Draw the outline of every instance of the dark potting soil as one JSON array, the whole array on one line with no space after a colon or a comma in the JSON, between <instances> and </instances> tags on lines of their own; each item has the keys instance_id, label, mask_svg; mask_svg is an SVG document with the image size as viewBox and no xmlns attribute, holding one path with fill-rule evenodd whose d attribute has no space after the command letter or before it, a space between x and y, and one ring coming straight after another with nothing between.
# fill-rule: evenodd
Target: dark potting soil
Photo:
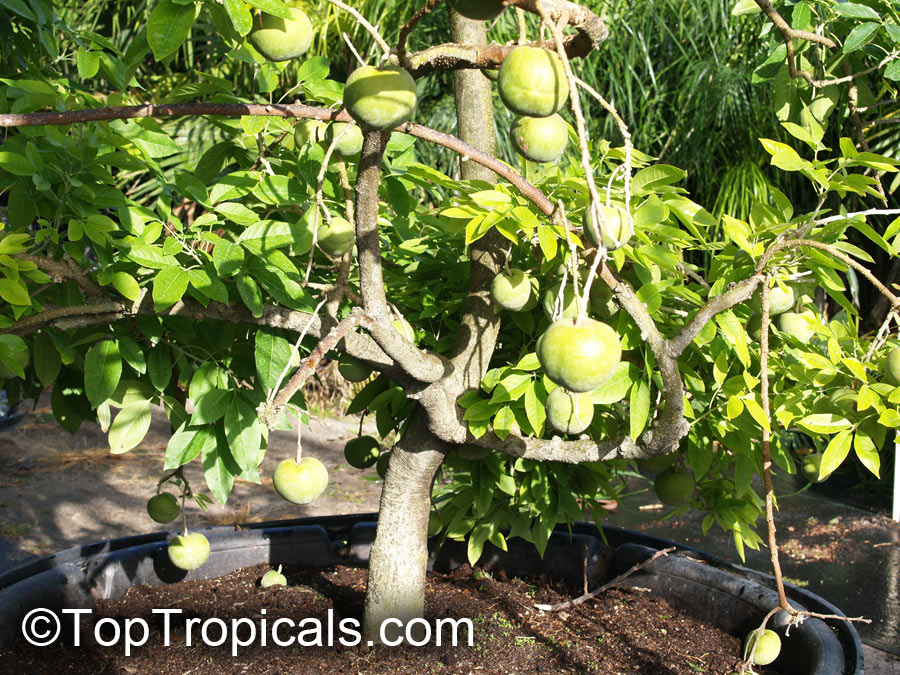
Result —
<instances>
[{"instance_id":1,"label":"dark potting soil","mask_svg":"<svg viewBox=\"0 0 900 675\"><path fill-rule=\"evenodd\" d=\"M341 619L361 620L367 571L349 567L317 568L286 567L287 587L260 588L259 580L268 567L260 564L214 580L176 583L160 587L134 587L118 601L101 601L96 615L81 621L81 648L74 647L70 634L65 643L37 649L23 642L0 654L0 673L50 673L190 675L237 673L267 674L378 673L421 675L428 673L584 673L662 675L707 673L721 675L737 671L740 661L740 640L674 610L665 601L633 589L612 589L595 599L558 612L535 610L535 603L555 604L573 597L558 581L545 578L515 579L462 567L449 574L429 574L425 617L432 622L441 618L471 618L473 629L473 646L448 646L449 630L444 630L444 646L402 647L341 647L337 639L353 637L339 629ZM126 656L123 638L113 646L103 647L95 639L112 642L116 635L111 621L100 625L95 637L96 622L105 617L116 620L123 633L126 619L143 618L150 627L149 640ZM267 619L268 644L239 647L232 656L231 620L250 619L259 634L262 619ZM276 632L282 641L299 636L311 644L318 638L327 645L329 621L333 627L334 646L276 646L271 639L271 626L282 616L291 619ZM207 622L207 641L215 642L222 634L221 624L208 619L219 618L229 627L229 638L220 648L204 645L200 622L192 627L192 646L188 646L185 622L191 617ZM169 646L164 646L164 619L152 609L180 609L183 613L171 616ZM241 641L250 641L250 625L241 625L235 633ZM135 642L143 636L141 626L133 623L131 630ZM318 619L322 628L317 631L312 621L296 626L304 618Z\"/></svg>"}]
</instances>

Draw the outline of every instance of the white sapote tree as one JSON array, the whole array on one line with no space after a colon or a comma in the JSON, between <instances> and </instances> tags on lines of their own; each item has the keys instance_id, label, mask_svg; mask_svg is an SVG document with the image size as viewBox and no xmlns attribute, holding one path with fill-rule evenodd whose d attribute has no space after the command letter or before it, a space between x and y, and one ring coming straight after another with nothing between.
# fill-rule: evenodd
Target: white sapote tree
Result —
<instances>
[{"instance_id":1,"label":"white sapote tree","mask_svg":"<svg viewBox=\"0 0 900 675\"><path fill-rule=\"evenodd\" d=\"M448 43L410 54L406 41L420 20L442 3L430 0L414 13L392 48L352 6L328 0L363 24L381 51L381 61L360 66L341 85L321 58L274 67L239 49L255 26L286 25L296 14L276 0L264 4L277 23L237 3L161 1L147 20L147 49L162 62L180 50L200 8L230 49L227 56L259 65L257 104L220 77L218 102L169 102L184 91L165 92L152 104L126 90L134 71L106 52L121 89L110 108L62 75L45 84L15 73L3 80L0 127L9 129L0 156L0 192L8 192L8 219L1 240L0 376L12 401L52 387L53 415L72 432L87 418L107 428L114 453L137 447L149 427L151 404L161 404L174 430L165 455L166 481L192 460L201 463L210 492L224 504L237 478L256 483L269 432L307 414L301 389L325 355L345 354L354 378L377 372L355 397L350 412L374 412L380 437L398 441L375 461L384 480L365 605L366 638L377 639L382 620L422 617L433 494L442 492L432 519L443 537L466 540L472 563L488 544L503 548L508 537L524 537L543 551L555 526L590 514L602 522L601 497L616 497L617 470L639 459L659 470L657 490L678 510L696 506L734 535L738 550L763 543L754 528L764 514L775 573L780 585L771 472L798 470L775 431L799 427L822 448L817 475L829 475L853 452L876 475L887 430L900 425L897 341L888 335L893 313L876 337L859 337L840 274L854 270L900 310L900 300L869 271L866 251L847 242L850 231L888 252L900 225L874 230L867 218L897 213L889 208L850 211L847 195L885 201L876 174L895 171L895 160L862 149L843 134L842 120L813 95L820 78L836 78L836 72L803 72L810 61L769 57L793 90L786 130L797 146L762 138L774 167L809 180L817 203L794 205L781 192L756 205L749 221L714 217L677 186L685 174L635 150L623 115L577 77L572 62L602 50L608 27L591 10L567 0L513 0L485 5L455 0L449 16ZM520 171L496 157L493 86L482 70L497 71L500 98L513 114L539 119L561 114L573 125L578 141L557 164ZM815 62L887 79L896 66L844 46L855 20L831 21L831 2L802 3L821 17L822 31L791 27L768 0L755 1L776 28L767 39L816 45L832 55ZM774 276L803 267L846 312L844 321L825 321L823 307L797 297L789 340L769 342ZM416 124L417 79L452 70L456 110L455 136ZM324 491L328 477L322 462L299 453L276 467L274 486L290 502L306 504ZM166 117L213 119L220 135L191 166L163 167L159 160L179 153ZM482 18L513 9L529 13L551 38L522 45L490 44ZM510 268L529 273L537 285L519 311L497 311L490 288ZM581 437L561 439L546 418L554 383L594 414L566 430ZM209 542L186 529L168 548L173 564L193 570L209 557ZM585 102L615 119L623 145L588 137ZM428 142L456 153L454 176L418 162L414 144ZM335 155L343 135L318 126L353 122L363 137L358 163ZM307 103L268 103L276 81L286 72ZM158 183L154 198L138 199L124 184L134 170ZM857 409L835 408L828 396L842 387L858 390ZM465 462L483 478L478 484L442 469L448 459ZM759 295L760 340L749 340L745 329ZM96 76L91 54L78 51L79 77ZM871 51L886 50L887 31L869 34ZM834 149L822 144L827 125L839 128ZM369 465L376 448L366 441L356 460ZM798 614L779 585L779 608ZM764 497L750 484L753 475L764 476Z\"/></svg>"}]
</instances>

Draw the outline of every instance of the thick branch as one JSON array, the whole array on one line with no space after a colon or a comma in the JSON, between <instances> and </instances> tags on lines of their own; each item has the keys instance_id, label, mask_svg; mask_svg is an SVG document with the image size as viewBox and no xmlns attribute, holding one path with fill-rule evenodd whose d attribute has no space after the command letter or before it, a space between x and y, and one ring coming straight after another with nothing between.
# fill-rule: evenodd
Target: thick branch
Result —
<instances>
[{"instance_id":1,"label":"thick branch","mask_svg":"<svg viewBox=\"0 0 900 675\"><path fill-rule=\"evenodd\" d=\"M379 188L381 177L381 162L390 133L378 131L367 131L365 136L356 184L356 233L361 295L365 312L373 320L368 330L381 348L412 377L423 382L435 382L445 375L445 367L441 358L435 354L428 354L419 350L401 335L391 324L394 319L386 300L382 271L381 248L378 231Z\"/></svg>"}]
</instances>

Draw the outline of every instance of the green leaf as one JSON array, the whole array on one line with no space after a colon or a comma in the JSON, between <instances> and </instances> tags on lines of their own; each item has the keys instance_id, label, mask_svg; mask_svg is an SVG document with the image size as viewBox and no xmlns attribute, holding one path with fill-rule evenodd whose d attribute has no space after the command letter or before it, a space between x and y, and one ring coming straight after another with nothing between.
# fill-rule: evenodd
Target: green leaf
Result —
<instances>
[{"instance_id":1,"label":"green leaf","mask_svg":"<svg viewBox=\"0 0 900 675\"><path fill-rule=\"evenodd\" d=\"M526 416L534 434L539 437L543 435L546 416L545 402L542 401L537 389L538 385L537 381L532 381L525 391L524 397L524 401Z\"/></svg>"},{"instance_id":2,"label":"green leaf","mask_svg":"<svg viewBox=\"0 0 900 675\"><path fill-rule=\"evenodd\" d=\"M231 395L231 391L223 389L212 389L204 392L194 403L194 411L191 417L191 425L197 425L214 423L225 414L225 399Z\"/></svg>"},{"instance_id":3,"label":"green leaf","mask_svg":"<svg viewBox=\"0 0 900 675\"><path fill-rule=\"evenodd\" d=\"M222 277L230 277L239 271L244 264L245 254L243 248L238 244L224 239L220 239L215 242L212 255L214 264L218 273Z\"/></svg>"},{"instance_id":4,"label":"green leaf","mask_svg":"<svg viewBox=\"0 0 900 675\"><path fill-rule=\"evenodd\" d=\"M0 151L0 169L12 174L22 176L30 176L35 173L35 169L29 160L24 156L11 151Z\"/></svg>"},{"instance_id":5,"label":"green leaf","mask_svg":"<svg viewBox=\"0 0 900 675\"><path fill-rule=\"evenodd\" d=\"M875 34L880 27L880 23L868 22L856 26L847 37L844 43L843 50L845 54L858 50L868 44L873 38Z\"/></svg>"},{"instance_id":6,"label":"green leaf","mask_svg":"<svg viewBox=\"0 0 900 675\"><path fill-rule=\"evenodd\" d=\"M768 139L760 139L760 141L766 151L772 155L771 164L785 171L797 171L806 168L811 168L811 164L807 161L802 159L794 149L786 144Z\"/></svg>"},{"instance_id":7,"label":"green leaf","mask_svg":"<svg viewBox=\"0 0 900 675\"><path fill-rule=\"evenodd\" d=\"M170 438L166 451L164 470L173 470L193 460L203 452L215 448L215 437L208 426L189 426L188 423L183 423Z\"/></svg>"},{"instance_id":8,"label":"green leaf","mask_svg":"<svg viewBox=\"0 0 900 675\"><path fill-rule=\"evenodd\" d=\"M246 0L247 3L269 14L287 19L293 19L292 15L288 9L281 0Z\"/></svg>"},{"instance_id":9,"label":"green leaf","mask_svg":"<svg viewBox=\"0 0 900 675\"><path fill-rule=\"evenodd\" d=\"M605 405L610 405L624 399L632 385L640 376L640 369L632 363L625 361L620 361L610 377L605 383L590 392L594 404Z\"/></svg>"},{"instance_id":10,"label":"green leaf","mask_svg":"<svg viewBox=\"0 0 900 675\"><path fill-rule=\"evenodd\" d=\"M650 407L650 388L644 380L638 380L631 388L629 417L630 425L630 435L633 439L637 439L643 431L646 426L648 420Z\"/></svg>"},{"instance_id":11,"label":"green leaf","mask_svg":"<svg viewBox=\"0 0 900 675\"><path fill-rule=\"evenodd\" d=\"M106 340L90 348L85 356L84 368L85 372L85 394L92 407L96 408L113 394L120 380L122 371L122 362L118 345L114 340Z\"/></svg>"},{"instance_id":12,"label":"green leaf","mask_svg":"<svg viewBox=\"0 0 900 675\"><path fill-rule=\"evenodd\" d=\"M224 428L230 453L242 470L255 469L258 465L260 447L262 439L259 417L254 407L241 396L235 395L225 411L224 422Z\"/></svg>"},{"instance_id":13,"label":"green leaf","mask_svg":"<svg viewBox=\"0 0 900 675\"><path fill-rule=\"evenodd\" d=\"M217 442L203 445L201 459L205 480L211 492L222 505L226 503L234 485L234 474L230 469L226 461L227 455L227 447L219 448Z\"/></svg>"},{"instance_id":14,"label":"green leaf","mask_svg":"<svg viewBox=\"0 0 900 675\"><path fill-rule=\"evenodd\" d=\"M173 305L181 299L186 291L189 283L190 277L186 270L178 266L170 265L160 270L153 282L152 296L157 310L163 310Z\"/></svg>"},{"instance_id":15,"label":"green leaf","mask_svg":"<svg viewBox=\"0 0 900 675\"><path fill-rule=\"evenodd\" d=\"M668 165L661 164L642 169L635 174L632 180L632 193L636 196L656 191L658 188L679 182L685 179L687 174L684 170Z\"/></svg>"},{"instance_id":16,"label":"green leaf","mask_svg":"<svg viewBox=\"0 0 900 675\"><path fill-rule=\"evenodd\" d=\"M839 15L854 18L881 21L879 14L871 8L865 5L854 3L838 3L833 5L834 11Z\"/></svg>"},{"instance_id":17,"label":"green leaf","mask_svg":"<svg viewBox=\"0 0 900 675\"><path fill-rule=\"evenodd\" d=\"M515 416L512 410L509 406L504 406L498 411L493 420L493 430L495 435L501 440L505 440L511 433L515 420Z\"/></svg>"},{"instance_id":18,"label":"green leaf","mask_svg":"<svg viewBox=\"0 0 900 675\"><path fill-rule=\"evenodd\" d=\"M818 413L809 415L798 421L799 425L814 433L831 434L846 430L852 428L852 423L843 417L838 415L827 413Z\"/></svg>"},{"instance_id":19,"label":"green leaf","mask_svg":"<svg viewBox=\"0 0 900 675\"><path fill-rule=\"evenodd\" d=\"M259 383L264 391L268 392L275 388L280 377L291 359L292 347L288 340L269 331L262 329L256 332L255 343L255 364Z\"/></svg>"},{"instance_id":20,"label":"green leaf","mask_svg":"<svg viewBox=\"0 0 900 675\"><path fill-rule=\"evenodd\" d=\"M839 467L846 457L850 449L852 440L852 431L848 429L840 432L830 441L822 457L819 473L819 477L826 477Z\"/></svg>"},{"instance_id":21,"label":"green leaf","mask_svg":"<svg viewBox=\"0 0 900 675\"><path fill-rule=\"evenodd\" d=\"M129 451L138 445L144 438L149 429L152 418L150 400L130 402L121 409L112 422L109 431L109 440L111 454L119 454Z\"/></svg>"},{"instance_id":22,"label":"green leaf","mask_svg":"<svg viewBox=\"0 0 900 675\"><path fill-rule=\"evenodd\" d=\"M34 365L35 371L41 383L45 388L49 388L56 379L59 374L61 367L61 359L58 351L47 333L41 332L36 336L34 344Z\"/></svg>"},{"instance_id":23,"label":"green leaf","mask_svg":"<svg viewBox=\"0 0 900 675\"><path fill-rule=\"evenodd\" d=\"M112 276L112 283L115 289L126 298L134 302L139 299L141 290L137 281L129 274L125 272L114 272Z\"/></svg>"},{"instance_id":24,"label":"green leaf","mask_svg":"<svg viewBox=\"0 0 900 675\"><path fill-rule=\"evenodd\" d=\"M187 37L193 24L196 12L196 3L179 4L171 0L161 0L153 9L148 17L146 30L147 40L156 60L160 61L175 53Z\"/></svg>"},{"instance_id":25,"label":"green leaf","mask_svg":"<svg viewBox=\"0 0 900 675\"><path fill-rule=\"evenodd\" d=\"M253 317L258 318L262 316L262 295L259 287L255 280L249 276L244 274L240 274L235 279L239 294L244 303L248 307Z\"/></svg>"},{"instance_id":26,"label":"green leaf","mask_svg":"<svg viewBox=\"0 0 900 675\"><path fill-rule=\"evenodd\" d=\"M224 7L235 30L240 36L246 36L252 28L252 17L250 11L242 0L223 0Z\"/></svg>"},{"instance_id":27,"label":"green leaf","mask_svg":"<svg viewBox=\"0 0 900 675\"><path fill-rule=\"evenodd\" d=\"M723 336L731 346L744 367L746 368L750 366L750 355L748 345L749 339L745 330L740 321L730 309L716 316L716 322L719 326Z\"/></svg>"},{"instance_id":28,"label":"green leaf","mask_svg":"<svg viewBox=\"0 0 900 675\"><path fill-rule=\"evenodd\" d=\"M0 278L0 298L13 305L27 307L31 305L31 301L27 289L21 281L14 281L10 279Z\"/></svg>"},{"instance_id":29,"label":"green leaf","mask_svg":"<svg viewBox=\"0 0 900 675\"><path fill-rule=\"evenodd\" d=\"M147 359L147 372L152 385L159 391L165 390L169 383L172 373L172 363L169 354L169 349L166 345L161 343L150 350Z\"/></svg>"},{"instance_id":30,"label":"green leaf","mask_svg":"<svg viewBox=\"0 0 900 675\"><path fill-rule=\"evenodd\" d=\"M100 65L100 56L97 52L91 51L83 47L79 47L76 55L77 67L80 77L84 80L90 79L98 73Z\"/></svg>"}]
</instances>

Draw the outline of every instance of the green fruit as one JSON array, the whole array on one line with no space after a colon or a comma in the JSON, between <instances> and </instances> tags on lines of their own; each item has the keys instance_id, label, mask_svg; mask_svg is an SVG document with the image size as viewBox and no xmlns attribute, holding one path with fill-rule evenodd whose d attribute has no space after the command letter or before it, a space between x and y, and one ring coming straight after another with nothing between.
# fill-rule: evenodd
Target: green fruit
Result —
<instances>
[{"instance_id":1,"label":"green fruit","mask_svg":"<svg viewBox=\"0 0 900 675\"><path fill-rule=\"evenodd\" d=\"M491 454L491 450L483 447L472 444L464 444L456 447L456 453L460 458L472 461L478 461L483 459Z\"/></svg>"},{"instance_id":2,"label":"green fruit","mask_svg":"<svg viewBox=\"0 0 900 675\"><path fill-rule=\"evenodd\" d=\"M590 308L593 313L602 317L611 317L618 311L619 307L614 299L612 290L599 278L599 275L595 275L590 292ZM588 276L588 269L582 268L580 274L581 283L583 288Z\"/></svg>"},{"instance_id":3,"label":"green fruit","mask_svg":"<svg viewBox=\"0 0 900 675\"><path fill-rule=\"evenodd\" d=\"M801 471L808 481L815 483L819 483L825 480L826 477L820 476L820 468L823 455L820 453L813 453L802 458L801 463Z\"/></svg>"},{"instance_id":4,"label":"green fruit","mask_svg":"<svg viewBox=\"0 0 900 675\"><path fill-rule=\"evenodd\" d=\"M567 318L574 319L577 315L577 304L573 285L567 284L563 291L561 311L560 318ZM542 305L544 312L548 319L552 320L554 309L559 291L559 286L556 284L546 291L543 297Z\"/></svg>"},{"instance_id":5,"label":"green fruit","mask_svg":"<svg viewBox=\"0 0 900 675\"><path fill-rule=\"evenodd\" d=\"M379 477L383 480L385 479L392 451L381 453L376 464L376 471Z\"/></svg>"},{"instance_id":6,"label":"green fruit","mask_svg":"<svg viewBox=\"0 0 900 675\"><path fill-rule=\"evenodd\" d=\"M535 47L519 46L512 50L501 65L498 78L498 87L501 98L506 107L519 115L533 117L548 117L559 111L565 103L570 93L563 64L558 55L550 51Z\"/></svg>"},{"instance_id":7,"label":"green fruit","mask_svg":"<svg viewBox=\"0 0 900 675\"><path fill-rule=\"evenodd\" d=\"M274 487L281 497L294 504L307 504L318 498L324 491L328 483L328 471L322 462L312 457L304 457L299 464L293 459L285 459L277 465L273 475Z\"/></svg>"},{"instance_id":8,"label":"green fruit","mask_svg":"<svg viewBox=\"0 0 900 675\"><path fill-rule=\"evenodd\" d=\"M509 273L502 273L497 275L492 282L490 291L492 300L503 309L511 311L520 311L525 307L531 298L532 288L531 278L521 270L516 268L510 268Z\"/></svg>"},{"instance_id":9,"label":"green fruit","mask_svg":"<svg viewBox=\"0 0 900 675\"><path fill-rule=\"evenodd\" d=\"M336 216L332 218L331 223L327 223L319 228L317 237L318 245L325 253L332 257L341 257L351 250L355 242L355 231L353 225L342 217Z\"/></svg>"},{"instance_id":10,"label":"green fruit","mask_svg":"<svg viewBox=\"0 0 900 675\"><path fill-rule=\"evenodd\" d=\"M803 343L808 343L815 335L814 323L816 319L815 313L809 309L799 313L793 312L786 312L780 315L778 319L778 326L780 331L792 336Z\"/></svg>"},{"instance_id":11,"label":"green fruit","mask_svg":"<svg viewBox=\"0 0 900 675\"><path fill-rule=\"evenodd\" d=\"M294 8L290 9L293 18L289 20L261 12L255 20L257 27L250 33L249 38L254 47L267 59L271 61L287 61L301 56L307 52L312 42L313 36L313 27L307 15L299 9Z\"/></svg>"},{"instance_id":12,"label":"green fruit","mask_svg":"<svg viewBox=\"0 0 900 675\"><path fill-rule=\"evenodd\" d=\"M677 457L677 453L673 452L668 454L647 458L637 460L637 465L639 470L644 473L659 474L665 472L673 466Z\"/></svg>"},{"instance_id":13,"label":"green fruit","mask_svg":"<svg viewBox=\"0 0 900 675\"><path fill-rule=\"evenodd\" d=\"M749 653L748 658L753 664L762 666L770 664L775 661L780 653L781 647L781 641L779 635L773 631L768 629L763 630L760 635L758 629L751 632L747 637L745 644L745 653Z\"/></svg>"},{"instance_id":14,"label":"green fruit","mask_svg":"<svg viewBox=\"0 0 900 675\"><path fill-rule=\"evenodd\" d=\"M12 352L13 360L20 365L23 369L26 368L29 362L29 352L26 346L24 349L17 350ZM0 360L0 380L17 377L13 370ZM14 349L14 346L7 343L6 346ZM19 345L18 341L14 344Z\"/></svg>"},{"instance_id":15,"label":"green fruit","mask_svg":"<svg viewBox=\"0 0 900 675\"><path fill-rule=\"evenodd\" d=\"M464 17L475 20L490 20L498 16L505 8L503 0L447 0L450 7Z\"/></svg>"},{"instance_id":16,"label":"green fruit","mask_svg":"<svg viewBox=\"0 0 900 675\"><path fill-rule=\"evenodd\" d=\"M481 71L485 77L492 81L497 82L499 74L499 70L483 68Z\"/></svg>"},{"instance_id":17,"label":"green fruit","mask_svg":"<svg viewBox=\"0 0 900 675\"><path fill-rule=\"evenodd\" d=\"M532 161L542 163L556 162L564 153L568 144L568 127L564 120L557 113L548 117L537 118L531 117L519 117L514 123L511 129L511 135L514 147L525 158Z\"/></svg>"},{"instance_id":18,"label":"green fruit","mask_svg":"<svg viewBox=\"0 0 900 675\"><path fill-rule=\"evenodd\" d=\"M168 545L168 556L173 565L183 570L188 571L194 570L202 566L208 560L210 553L210 545L206 537L197 531L186 535L175 536Z\"/></svg>"},{"instance_id":19,"label":"green fruit","mask_svg":"<svg viewBox=\"0 0 900 675\"><path fill-rule=\"evenodd\" d=\"M146 506L149 516L158 523L165 524L174 521L180 513L180 506L177 498L170 493L164 492L149 499Z\"/></svg>"},{"instance_id":20,"label":"green fruit","mask_svg":"<svg viewBox=\"0 0 900 675\"><path fill-rule=\"evenodd\" d=\"M584 392L592 390L605 382L612 374L621 358L621 344L617 334L609 325L590 319L585 319L580 325L569 319L562 319L553 323L542 335L537 345L537 357L546 374L553 382L573 392Z\"/></svg>"},{"instance_id":21,"label":"green fruit","mask_svg":"<svg viewBox=\"0 0 900 675\"><path fill-rule=\"evenodd\" d=\"M352 439L345 444L344 451L344 455L347 462L353 467L361 470L369 468L377 462L380 454L380 445L377 439L371 436L360 436L360 437Z\"/></svg>"},{"instance_id":22,"label":"green fruit","mask_svg":"<svg viewBox=\"0 0 900 675\"><path fill-rule=\"evenodd\" d=\"M664 504L674 506L683 504L691 500L693 496L695 484L693 478L689 472L666 471L658 475L654 482L654 488L658 498Z\"/></svg>"},{"instance_id":23,"label":"green fruit","mask_svg":"<svg viewBox=\"0 0 900 675\"><path fill-rule=\"evenodd\" d=\"M547 420L554 429L563 434L579 434L590 426L594 413L594 405L590 393L572 393L560 387L551 392L547 398L546 407Z\"/></svg>"},{"instance_id":24,"label":"green fruit","mask_svg":"<svg viewBox=\"0 0 900 675\"><path fill-rule=\"evenodd\" d=\"M282 566L279 566L278 570L268 570L263 576L260 581L260 586L264 588L275 586L287 586L287 580L285 575L281 573Z\"/></svg>"},{"instance_id":25,"label":"green fruit","mask_svg":"<svg viewBox=\"0 0 900 675\"><path fill-rule=\"evenodd\" d=\"M391 129L411 119L416 108L417 98L415 81L407 71L399 67L393 66L378 68L371 66L364 66L354 71L347 80L344 96L344 104L352 118L364 127L381 130Z\"/></svg>"},{"instance_id":26,"label":"green fruit","mask_svg":"<svg viewBox=\"0 0 900 675\"><path fill-rule=\"evenodd\" d=\"M339 359L338 370L342 377L350 382L361 382L366 380L372 375L372 369L361 361L347 354L342 354Z\"/></svg>"},{"instance_id":27,"label":"green fruit","mask_svg":"<svg viewBox=\"0 0 900 675\"><path fill-rule=\"evenodd\" d=\"M900 346L893 349L888 353L883 362L882 371L887 382L895 385L900 385Z\"/></svg>"},{"instance_id":28,"label":"green fruit","mask_svg":"<svg viewBox=\"0 0 900 675\"><path fill-rule=\"evenodd\" d=\"M754 312L750 316L747 322L746 331L751 338L757 341L761 339L761 314Z\"/></svg>"},{"instance_id":29,"label":"green fruit","mask_svg":"<svg viewBox=\"0 0 900 675\"><path fill-rule=\"evenodd\" d=\"M783 288L777 285L769 290L769 312L772 317L782 314L792 308L795 303L795 296L793 288L787 286ZM761 298L761 294L757 293L754 297L753 302L753 307L758 313L760 310Z\"/></svg>"},{"instance_id":30,"label":"green fruit","mask_svg":"<svg viewBox=\"0 0 900 675\"><path fill-rule=\"evenodd\" d=\"M329 125L325 135L325 140L330 144L339 134L343 133L335 148L335 152L342 157L351 157L360 153L363 145L363 135L360 126L339 122Z\"/></svg>"},{"instance_id":31,"label":"green fruit","mask_svg":"<svg viewBox=\"0 0 900 675\"><path fill-rule=\"evenodd\" d=\"M297 149L301 148L308 142L318 143L324 140L328 125L320 120L307 119L300 122L294 127L294 142Z\"/></svg>"},{"instance_id":32,"label":"green fruit","mask_svg":"<svg viewBox=\"0 0 900 675\"><path fill-rule=\"evenodd\" d=\"M415 343L416 339L415 332L410 323L406 319L401 317L401 318L393 321L392 324L394 328L410 342Z\"/></svg>"},{"instance_id":33,"label":"green fruit","mask_svg":"<svg viewBox=\"0 0 900 675\"><path fill-rule=\"evenodd\" d=\"M599 207L605 222L595 229L601 232L602 240L605 248L609 250L615 250L626 244L633 236L633 227L624 206L616 204L611 206L601 205ZM595 247L599 245L595 234L593 210L588 207L583 214L583 230Z\"/></svg>"},{"instance_id":34,"label":"green fruit","mask_svg":"<svg viewBox=\"0 0 900 675\"><path fill-rule=\"evenodd\" d=\"M857 411L857 403L859 396L858 392L854 388L838 388L830 397L830 402L844 413L851 413Z\"/></svg>"}]
</instances>

